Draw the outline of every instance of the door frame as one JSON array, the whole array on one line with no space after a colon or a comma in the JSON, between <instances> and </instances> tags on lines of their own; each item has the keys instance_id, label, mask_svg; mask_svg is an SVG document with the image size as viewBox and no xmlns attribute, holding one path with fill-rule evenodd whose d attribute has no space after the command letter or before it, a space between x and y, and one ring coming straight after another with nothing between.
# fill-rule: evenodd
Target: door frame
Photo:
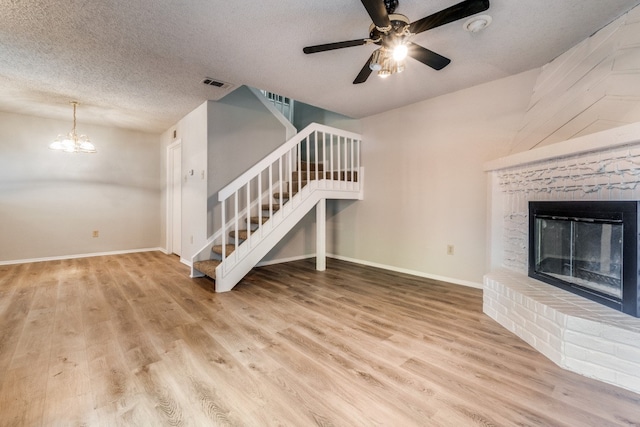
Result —
<instances>
[{"instance_id":1,"label":"door frame","mask_svg":"<svg viewBox=\"0 0 640 427\"><path fill-rule=\"evenodd\" d=\"M166 250L168 254L173 254L173 210L174 196L173 187L174 165L174 149L181 149L181 140L177 140L167 146L166 189L167 198L166 196Z\"/></svg>"}]
</instances>

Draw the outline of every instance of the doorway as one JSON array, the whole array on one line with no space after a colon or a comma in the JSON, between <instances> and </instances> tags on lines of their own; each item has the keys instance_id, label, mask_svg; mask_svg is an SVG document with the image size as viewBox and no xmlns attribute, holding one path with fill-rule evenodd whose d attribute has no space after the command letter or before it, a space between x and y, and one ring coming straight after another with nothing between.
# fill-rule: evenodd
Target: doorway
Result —
<instances>
[{"instance_id":1,"label":"doorway","mask_svg":"<svg viewBox=\"0 0 640 427\"><path fill-rule=\"evenodd\" d=\"M167 153L167 223L166 227L167 233L167 252L181 256L181 217L182 219L181 198L182 175L181 166L181 141L177 141L168 146Z\"/></svg>"}]
</instances>

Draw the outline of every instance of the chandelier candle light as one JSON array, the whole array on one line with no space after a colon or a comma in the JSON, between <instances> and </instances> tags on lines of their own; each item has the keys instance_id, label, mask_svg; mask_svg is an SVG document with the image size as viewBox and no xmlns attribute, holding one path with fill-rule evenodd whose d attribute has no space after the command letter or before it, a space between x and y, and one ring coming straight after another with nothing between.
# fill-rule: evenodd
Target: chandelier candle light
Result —
<instances>
[{"instance_id":1,"label":"chandelier candle light","mask_svg":"<svg viewBox=\"0 0 640 427\"><path fill-rule=\"evenodd\" d=\"M66 135L59 134L54 141L50 143L49 148L53 150L62 151L72 153L96 153L96 149L89 139L87 135L78 135L76 131L76 109L78 104L77 100L69 102L73 105L73 129Z\"/></svg>"}]
</instances>

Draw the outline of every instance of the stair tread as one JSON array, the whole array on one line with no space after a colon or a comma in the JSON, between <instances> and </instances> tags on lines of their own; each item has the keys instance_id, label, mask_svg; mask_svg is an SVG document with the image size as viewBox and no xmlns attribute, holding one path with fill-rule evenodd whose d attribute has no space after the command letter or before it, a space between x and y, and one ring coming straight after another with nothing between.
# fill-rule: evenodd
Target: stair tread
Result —
<instances>
[{"instance_id":1,"label":"stair tread","mask_svg":"<svg viewBox=\"0 0 640 427\"><path fill-rule=\"evenodd\" d=\"M245 229L243 230L238 230L238 239L245 240L246 240L249 234L254 232L256 230L251 230L249 231ZM233 230L229 232L229 236L232 238L236 238L236 234L235 230Z\"/></svg>"},{"instance_id":2,"label":"stair tread","mask_svg":"<svg viewBox=\"0 0 640 427\"><path fill-rule=\"evenodd\" d=\"M215 245L213 246L212 247L212 252L217 253L215 254L222 255L223 253L223 246L221 245ZM230 255L235 249L235 245L231 244L226 244L226 252L225 250L226 256Z\"/></svg>"},{"instance_id":3,"label":"stair tread","mask_svg":"<svg viewBox=\"0 0 640 427\"><path fill-rule=\"evenodd\" d=\"M282 192L282 199L285 200L290 198L290 196L289 192ZM280 198L280 192L277 192L273 194L273 196L274 198L279 200ZM297 192L295 191L291 194L295 195Z\"/></svg>"},{"instance_id":4,"label":"stair tread","mask_svg":"<svg viewBox=\"0 0 640 427\"><path fill-rule=\"evenodd\" d=\"M280 209L280 205L277 203L274 203L270 204L263 204L261 207L263 211L269 211L271 208L274 212L277 211Z\"/></svg>"},{"instance_id":5,"label":"stair tread","mask_svg":"<svg viewBox=\"0 0 640 427\"><path fill-rule=\"evenodd\" d=\"M194 262L193 267L197 270L209 277L215 280L215 270L218 265L222 262L219 260L205 260L203 261L198 261Z\"/></svg>"},{"instance_id":6,"label":"stair tread","mask_svg":"<svg viewBox=\"0 0 640 427\"><path fill-rule=\"evenodd\" d=\"M257 216L253 216L250 218L250 222L254 224L259 224L260 220L261 219ZM269 220L271 218L268 216L264 216L263 214L262 219L262 224L263 224Z\"/></svg>"},{"instance_id":7,"label":"stair tread","mask_svg":"<svg viewBox=\"0 0 640 427\"><path fill-rule=\"evenodd\" d=\"M310 170L311 171L316 171L316 163L314 162L301 162L300 169L302 171ZM317 166L317 170L319 171L323 171L324 167L323 163L318 163Z\"/></svg>"}]
</instances>

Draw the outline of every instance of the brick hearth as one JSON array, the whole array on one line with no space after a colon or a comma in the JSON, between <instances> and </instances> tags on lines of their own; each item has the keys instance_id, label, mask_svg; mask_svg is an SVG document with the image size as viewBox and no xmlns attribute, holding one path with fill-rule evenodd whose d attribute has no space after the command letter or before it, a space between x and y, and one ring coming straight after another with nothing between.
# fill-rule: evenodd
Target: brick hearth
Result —
<instances>
[{"instance_id":1,"label":"brick hearth","mask_svg":"<svg viewBox=\"0 0 640 427\"><path fill-rule=\"evenodd\" d=\"M563 368L640 393L640 320L605 306L516 272L504 269L495 271L485 276L483 297L484 301L483 311L492 318Z\"/></svg>"}]
</instances>

